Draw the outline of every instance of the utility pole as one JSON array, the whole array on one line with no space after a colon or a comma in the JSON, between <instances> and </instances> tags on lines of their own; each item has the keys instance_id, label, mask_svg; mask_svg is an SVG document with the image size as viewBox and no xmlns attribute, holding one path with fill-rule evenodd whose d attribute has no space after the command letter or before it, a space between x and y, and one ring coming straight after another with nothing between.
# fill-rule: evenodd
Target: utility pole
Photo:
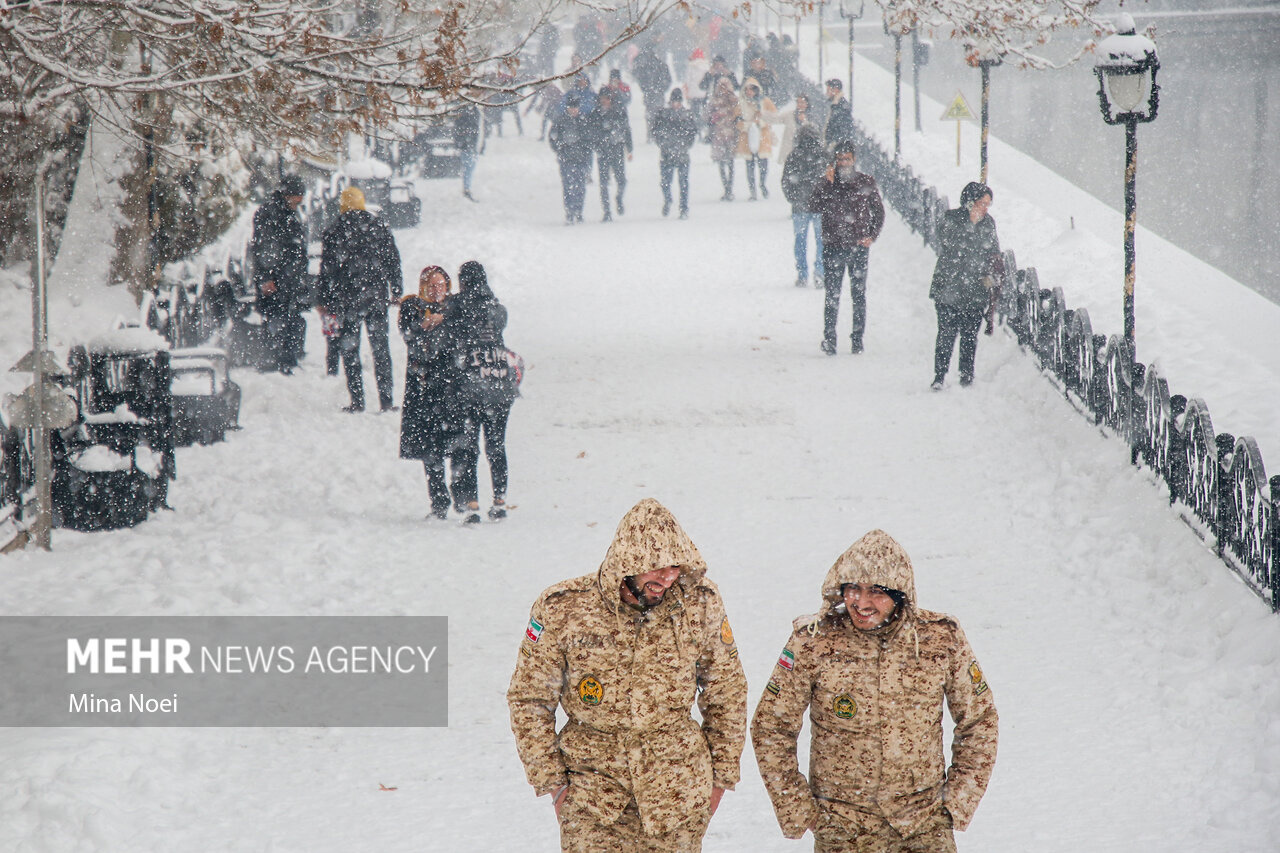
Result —
<instances>
[{"instance_id":1,"label":"utility pole","mask_svg":"<svg viewBox=\"0 0 1280 853\"><path fill-rule=\"evenodd\" d=\"M44 178L43 171L36 176L36 274L32 292L33 330L33 382L35 409L34 446L33 450L36 479L36 518L32 529L33 539L36 545L46 550L51 549L52 507L52 462L45 399L45 352L47 337L47 297L45 275L45 260L43 224L44 220Z\"/></svg>"}]
</instances>

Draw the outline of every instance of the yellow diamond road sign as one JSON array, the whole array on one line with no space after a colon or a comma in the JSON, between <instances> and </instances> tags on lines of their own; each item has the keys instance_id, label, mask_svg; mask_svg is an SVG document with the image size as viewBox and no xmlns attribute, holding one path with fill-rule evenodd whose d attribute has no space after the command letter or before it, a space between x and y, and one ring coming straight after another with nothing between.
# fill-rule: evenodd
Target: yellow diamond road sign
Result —
<instances>
[{"instance_id":1,"label":"yellow diamond road sign","mask_svg":"<svg viewBox=\"0 0 1280 853\"><path fill-rule=\"evenodd\" d=\"M958 91L954 99L944 112L940 120L975 120L975 117L968 103L962 93Z\"/></svg>"}]
</instances>

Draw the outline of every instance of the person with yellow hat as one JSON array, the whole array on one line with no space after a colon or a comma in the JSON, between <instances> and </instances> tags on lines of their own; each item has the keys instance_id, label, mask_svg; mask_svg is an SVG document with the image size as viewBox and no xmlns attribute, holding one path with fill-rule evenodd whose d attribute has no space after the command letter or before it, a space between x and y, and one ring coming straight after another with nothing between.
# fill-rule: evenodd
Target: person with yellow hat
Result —
<instances>
[{"instance_id":1,"label":"person with yellow hat","mask_svg":"<svg viewBox=\"0 0 1280 853\"><path fill-rule=\"evenodd\" d=\"M359 188L350 185L341 193L338 219L323 234L320 279L321 312L336 316L340 325L339 344L351 402L343 411L360 412L366 408L359 349L361 326L366 327L374 360L374 370L380 405L383 411L393 410L393 375L388 336L388 307L399 302L403 289L400 254L390 229L383 220L366 210L364 195Z\"/></svg>"}]
</instances>

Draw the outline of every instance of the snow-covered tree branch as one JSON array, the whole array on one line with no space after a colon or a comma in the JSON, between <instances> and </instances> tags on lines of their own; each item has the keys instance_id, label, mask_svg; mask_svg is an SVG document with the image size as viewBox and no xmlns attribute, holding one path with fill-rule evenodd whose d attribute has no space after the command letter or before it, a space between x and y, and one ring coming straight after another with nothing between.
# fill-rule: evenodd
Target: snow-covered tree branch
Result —
<instances>
[{"instance_id":1,"label":"snow-covered tree branch","mask_svg":"<svg viewBox=\"0 0 1280 853\"><path fill-rule=\"evenodd\" d=\"M1073 62L1092 48L1096 37L1112 31L1113 27L1097 14L1098 0L876 0L890 32L906 33L919 29L937 36L958 40L964 45L967 59L974 65L983 60L1005 60L1026 68L1056 67ZM1064 61L1054 61L1044 55L1043 50L1056 31L1083 32L1087 34Z\"/></svg>"},{"instance_id":2,"label":"snow-covered tree branch","mask_svg":"<svg viewBox=\"0 0 1280 853\"><path fill-rule=\"evenodd\" d=\"M518 70L521 49L538 25L579 5L606 12L620 23L616 37L605 44L602 54L647 28L678 0L546 0L536 3L501 0L367 0L354 4L337 0L151 0L142 3L115 0L0 0L0 120L29 120L70 99L80 98L96 114L107 100L122 114L136 117L140 135L153 123L156 99L200 117L212 133L249 131L261 138L312 151L330 147L345 131L384 128L445 109L470 86L493 89L490 73L496 69ZM535 88L540 81L518 77L501 90L518 95Z\"/></svg>"}]
</instances>

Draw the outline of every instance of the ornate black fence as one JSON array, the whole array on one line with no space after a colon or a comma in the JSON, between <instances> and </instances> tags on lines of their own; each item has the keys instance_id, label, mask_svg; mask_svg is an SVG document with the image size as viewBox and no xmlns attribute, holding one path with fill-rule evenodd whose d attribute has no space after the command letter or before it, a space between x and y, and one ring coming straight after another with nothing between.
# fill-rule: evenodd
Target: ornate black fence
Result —
<instances>
[{"instance_id":1,"label":"ornate black fence","mask_svg":"<svg viewBox=\"0 0 1280 853\"><path fill-rule=\"evenodd\" d=\"M1170 393L1168 381L1155 369L1133 360L1122 337L1095 333L1087 309L1071 309L1061 288L1042 288L1034 268L1017 269L1013 251L1005 252L1007 275L999 311L1001 320L1077 408L1129 444L1132 464L1147 466L1167 484L1170 503L1177 505L1183 518L1274 611L1280 610L1280 475L1267 478L1260 451L1254 438L1215 432L1205 401ZM935 250L938 223L948 207L948 200L894 159L860 125L856 128L859 168L875 177L885 198L914 232Z\"/></svg>"}]
</instances>

